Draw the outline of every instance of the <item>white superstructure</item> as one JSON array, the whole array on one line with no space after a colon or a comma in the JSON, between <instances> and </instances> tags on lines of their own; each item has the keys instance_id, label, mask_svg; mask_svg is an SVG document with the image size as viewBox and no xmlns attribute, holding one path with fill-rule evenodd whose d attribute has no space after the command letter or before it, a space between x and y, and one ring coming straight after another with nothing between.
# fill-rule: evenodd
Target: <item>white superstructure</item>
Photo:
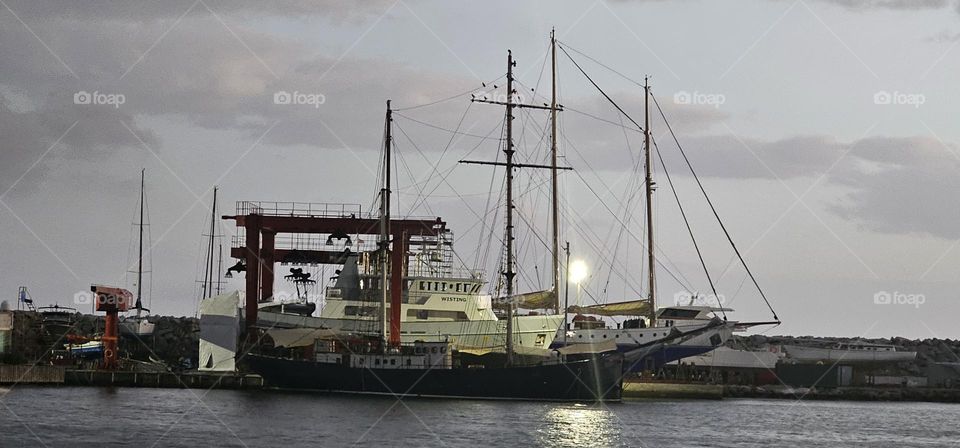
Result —
<instances>
[{"instance_id":1,"label":"white superstructure","mask_svg":"<svg viewBox=\"0 0 960 448\"><path fill-rule=\"evenodd\" d=\"M430 342L448 342L456 348L504 347L506 323L495 311L493 298L481 291L485 282L481 274L449 271L433 277L421 269L411 269L411 275L405 277L401 313L401 344L408 345L417 341ZM306 316L261 310L258 314L258 325L267 328L291 328L298 327L331 329L345 334L376 335L380 330L379 274L364 253L348 257L334 286L326 288L325 303L318 317ZM537 348L549 348L564 320L564 315L544 315L533 314L513 317L514 345ZM391 316L388 302L386 316Z\"/></svg>"}]
</instances>

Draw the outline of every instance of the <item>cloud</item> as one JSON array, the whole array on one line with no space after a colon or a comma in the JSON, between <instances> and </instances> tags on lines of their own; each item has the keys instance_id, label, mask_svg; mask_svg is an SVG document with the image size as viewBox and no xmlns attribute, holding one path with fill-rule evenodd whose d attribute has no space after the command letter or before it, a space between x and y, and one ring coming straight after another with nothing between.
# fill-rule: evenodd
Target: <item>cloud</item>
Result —
<instances>
[{"instance_id":1,"label":"cloud","mask_svg":"<svg viewBox=\"0 0 960 448\"><path fill-rule=\"evenodd\" d=\"M25 20L34 18L79 21L95 21L120 23L129 22L140 23L177 18L192 7L196 10L204 11L208 8L218 14L228 14L302 18L306 16L324 17L337 20L361 21L382 13L394 2L389 0L368 0L352 2L332 0L177 0L160 2L145 0L100 0L81 2L62 2L47 0L8 0L7 5Z\"/></svg>"},{"instance_id":2,"label":"cloud","mask_svg":"<svg viewBox=\"0 0 960 448\"><path fill-rule=\"evenodd\" d=\"M864 163L847 168L830 177L831 182L850 187L852 191L848 196L831 207L832 211L873 231L901 234L926 234L948 239L960 238L960 231L954 223L960 222L960 199L951 192L960 191L960 179L955 174L960 171L960 149L953 145L946 145L934 139L923 137L899 138L876 138L865 139L855 143L850 155Z\"/></svg>"},{"instance_id":3,"label":"cloud","mask_svg":"<svg viewBox=\"0 0 960 448\"><path fill-rule=\"evenodd\" d=\"M940 9L945 8L952 4L953 0L818 0L820 2L834 4L848 8L858 10L881 9L912 10Z\"/></svg>"},{"instance_id":4,"label":"cloud","mask_svg":"<svg viewBox=\"0 0 960 448\"><path fill-rule=\"evenodd\" d=\"M944 192L960 191L960 179L954 174L960 171L960 148L926 137L872 137L849 142L841 142L825 136L803 136L771 141L738 138L729 135L694 138L683 144L699 176L739 179L779 179L785 181L800 178L821 181L816 185L844 187L848 193L834 199L826 206L830 211L871 231L890 234L921 234L950 239L960 238L960 230L953 224L960 221L960 199ZM662 145L661 150L672 173L689 175L674 146L667 151Z\"/></svg>"}]
</instances>

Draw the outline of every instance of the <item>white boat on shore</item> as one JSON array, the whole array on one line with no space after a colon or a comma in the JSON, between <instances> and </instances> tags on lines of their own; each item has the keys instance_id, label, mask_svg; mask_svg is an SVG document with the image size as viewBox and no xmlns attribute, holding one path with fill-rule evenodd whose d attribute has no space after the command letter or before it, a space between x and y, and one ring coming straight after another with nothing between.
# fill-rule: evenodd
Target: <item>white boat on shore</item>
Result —
<instances>
[{"instance_id":1,"label":"white boat on shore","mask_svg":"<svg viewBox=\"0 0 960 448\"><path fill-rule=\"evenodd\" d=\"M889 362L912 361L916 358L918 352L898 351L895 346L887 344L875 344L856 342L851 343L839 343L829 347L810 347L791 345L785 345L784 349L790 359L809 362L824 361L865 362Z\"/></svg>"}]
</instances>

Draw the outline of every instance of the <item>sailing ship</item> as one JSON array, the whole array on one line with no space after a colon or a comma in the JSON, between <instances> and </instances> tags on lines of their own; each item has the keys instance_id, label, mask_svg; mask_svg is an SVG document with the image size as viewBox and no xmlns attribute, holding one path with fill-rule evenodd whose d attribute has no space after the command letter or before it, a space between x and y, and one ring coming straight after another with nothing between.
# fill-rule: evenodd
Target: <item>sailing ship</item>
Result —
<instances>
[{"instance_id":1,"label":"sailing ship","mask_svg":"<svg viewBox=\"0 0 960 448\"><path fill-rule=\"evenodd\" d=\"M565 327L558 330L553 347L613 341L620 351L632 351L654 340L666 338L656 351L648 351L646 356L626 366L630 370L652 370L672 361L709 352L722 345L731 338L734 331L741 331L756 325L780 324L779 320L723 225L701 184L701 190L740 261L773 315L773 321L746 323L726 320L729 308L694 305L697 294L691 294L691 304L657 308L657 290L656 267L659 261L655 255L654 211L653 201L656 182L653 176L653 149L651 136L650 113L651 91L648 77L644 82L644 121L642 126L631 118L602 90L565 49L561 48L583 75L629 120L643 132L643 145L646 245L646 276L648 293L646 299L581 307L564 307L566 312L574 312L573 328ZM715 297L719 297L682 206L674 190L677 203L709 284ZM594 316L629 317L615 328L608 328L604 321ZM555 68L557 42L551 35L551 49ZM695 179L696 175L684 153L684 157ZM669 185L673 191L673 183L664 167ZM667 128L672 136L673 130L667 121ZM666 123L666 117L661 110L661 116Z\"/></svg>"},{"instance_id":2,"label":"sailing ship","mask_svg":"<svg viewBox=\"0 0 960 448\"><path fill-rule=\"evenodd\" d=\"M504 312L504 343L469 349L461 345L455 347L449 340L433 342L416 341L411 345L403 345L402 328L409 325L398 320L404 315L397 308L400 296L389 292L405 282L390 282L390 273L403 268L391 260L403 258L391 256L403 250L401 242L390 246L391 107L388 100L384 144L384 181L380 193L380 248L373 254L371 278L379 291L379 307L364 306L354 312L377 316L379 337L345 334L342 329L326 332L327 337L303 336L297 338L301 343L293 348L283 342L285 332L303 333L303 328L267 330L274 347L262 347L244 357L247 365L274 387L368 394L390 394L398 396L453 397L495 399L534 399L588 401L619 400L621 393L623 356L614 350L603 349L568 355L546 349L518 349L516 343L515 287L516 268L514 248L513 197L514 170L525 165L514 162L513 117L515 108L529 106L514 102L513 54L508 51L506 80L508 96L505 102L483 101L506 106L504 163L488 162L484 164L505 166L506 196L505 257L502 274L506 295L498 301ZM446 293L466 290L475 295L483 282L472 276L458 281L408 278L406 284L415 288L408 297L408 309L415 296L413 291L432 292L429 288L437 288L441 299L459 303L465 296ZM556 332L557 325L546 329L543 340ZM429 300L433 294L421 295ZM349 314L345 304L343 314Z\"/></svg>"},{"instance_id":3,"label":"sailing ship","mask_svg":"<svg viewBox=\"0 0 960 448\"><path fill-rule=\"evenodd\" d=\"M152 336L155 329L155 323L151 322L148 317L150 310L145 308L142 301L143 293L144 253L145 202L145 169L142 169L141 174L139 209L139 219L136 225L138 229L138 259L136 275L136 301L133 309L136 313L132 316L127 316L119 322L120 330L121 335L126 336L140 338Z\"/></svg>"}]
</instances>

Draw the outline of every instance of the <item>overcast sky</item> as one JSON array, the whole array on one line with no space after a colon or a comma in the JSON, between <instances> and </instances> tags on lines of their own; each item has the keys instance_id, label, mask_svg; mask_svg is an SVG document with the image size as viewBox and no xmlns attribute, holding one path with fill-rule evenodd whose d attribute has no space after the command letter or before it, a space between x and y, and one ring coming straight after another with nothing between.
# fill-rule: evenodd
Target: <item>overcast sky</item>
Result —
<instances>
[{"instance_id":1,"label":"overcast sky","mask_svg":"<svg viewBox=\"0 0 960 448\"><path fill-rule=\"evenodd\" d=\"M203 0L62 2L3 0L0 15L0 289L12 303L18 286L26 284L39 304L68 303L93 282L133 286L125 274L132 259L140 168L146 168L152 251L152 307L159 314L194 315L202 235L209 218L213 185L220 185L224 214L239 200L359 203L367 210L373 201L386 99L399 109L449 99L431 106L401 111L397 121L399 215L443 216L457 234L457 251L466 264L496 278L497 246L490 255L483 242L499 237L503 209L494 221L488 191L499 192L503 173L484 167L457 165L460 158L496 159L502 108L469 103L470 93L488 91L505 70L506 51L513 49L520 92L528 102L541 104L550 93L544 63L551 26L583 69L638 122L643 116L642 89L635 84L649 74L653 91L730 232L784 324L770 334L958 338L960 248L960 130L956 123L956 75L960 68L960 6L953 0L840 0L463 2L409 0L349 2L296 0L276 2ZM590 267L583 301L633 300L645 291L641 263L642 205L637 174L641 138L561 53L561 160L577 171L562 175L564 238ZM723 298L739 320L770 320L770 314L733 255L660 118L650 126ZM677 292L710 292L658 161L657 222L660 302L672 303ZM520 290L549 285L547 217L546 173L520 171ZM546 161L543 112L527 111L518 120L518 150L522 160ZM274 104L277 92L312 94L324 104ZM892 303L875 303L884 292L893 295ZM227 285L242 288L241 277Z\"/></svg>"}]
</instances>

